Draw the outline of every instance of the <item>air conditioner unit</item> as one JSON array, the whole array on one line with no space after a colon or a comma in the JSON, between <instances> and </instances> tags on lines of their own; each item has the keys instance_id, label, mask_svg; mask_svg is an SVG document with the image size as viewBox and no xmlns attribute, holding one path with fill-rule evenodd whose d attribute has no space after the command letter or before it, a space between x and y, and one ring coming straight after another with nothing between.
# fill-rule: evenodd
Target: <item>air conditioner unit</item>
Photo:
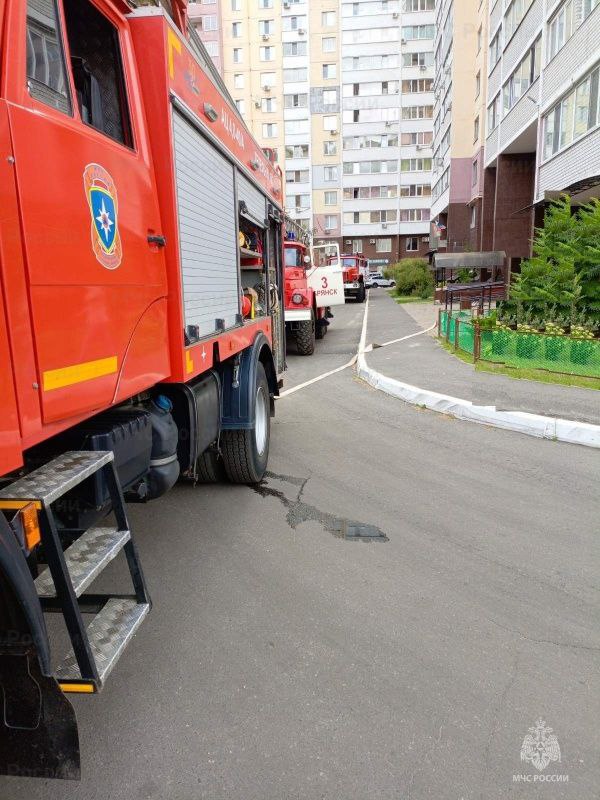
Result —
<instances>
[{"instance_id":1,"label":"air conditioner unit","mask_svg":"<svg viewBox=\"0 0 600 800\"><path fill-rule=\"evenodd\" d=\"M424 236L426 237L422 237L421 240L424 243L429 243L430 240L428 236Z\"/></svg>"},{"instance_id":2,"label":"air conditioner unit","mask_svg":"<svg viewBox=\"0 0 600 800\"><path fill-rule=\"evenodd\" d=\"M284 1L283 6L285 9L289 9L291 6L290 2L285 2Z\"/></svg>"},{"instance_id":3,"label":"air conditioner unit","mask_svg":"<svg viewBox=\"0 0 600 800\"><path fill-rule=\"evenodd\" d=\"M298 29L298 31L297 31L299 35L305 35L306 31L303 29Z\"/></svg>"},{"instance_id":4,"label":"air conditioner unit","mask_svg":"<svg viewBox=\"0 0 600 800\"><path fill-rule=\"evenodd\" d=\"M423 144L417 144L416 146L416 150L419 151L421 151L427 148L427 146Z\"/></svg>"},{"instance_id":5,"label":"air conditioner unit","mask_svg":"<svg viewBox=\"0 0 600 800\"><path fill-rule=\"evenodd\" d=\"M333 129L331 130L330 131L330 135L334 136L338 135L338 131L337 129Z\"/></svg>"},{"instance_id":6,"label":"air conditioner unit","mask_svg":"<svg viewBox=\"0 0 600 800\"><path fill-rule=\"evenodd\" d=\"M375 244L376 242L376 240L374 239L370 239L369 242L369 244Z\"/></svg>"},{"instance_id":7,"label":"air conditioner unit","mask_svg":"<svg viewBox=\"0 0 600 800\"><path fill-rule=\"evenodd\" d=\"M391 127L393 123L391 122L393 121L386 121L385 123L385 127Z\"/></svg>"},{"instance_id":8,"label":"air conditioner unit","mask_svg":"<svg viewBox=\"0 0 600 800\"><path fill-rule=\"evenodd\" d=\"M267 92L267 93L271 92L271 86L266 85L262 87L263 91Z\"/></svg>"},{"instance_id":9,"label":"air conditioner unit","mask_svg":"<svg viewBox=\"0 0 600 800\"><path fill-rule=\"evenodd\" d=\"M261 108L261 101L257 100L254 104L257 109Z\"/></svg>"},{"instance_id":10,"label":"air conditioner unit","mask_svg":"<svg viewBox=\"0 0 600 800\"><path fill-rule=\"evenodd\" d=\"M270 40L270 35L268 34L263 34L262 36L262 40L265 41L265 42Z\"/></svg>"},{"instance_id":11,"label":"air conditioner unit","mask_svg":"<svg viewBox=\"0 0 600 800\"><path fill-rule=\"evenodd\" d=\"M444 159L440 157L439 157L435 159L435 162L437 166L443 166L444 164Z\"/></svg>"},{"instance_id":12,"label":"air conditioner unit","mask_svg":"<svg viewBox=\"0 0 600 800\"><path fill-rule=\"evenodd\" d=\"M394 19L398 19L399 18L399 14L398 12L394 12L393 15L392 15Z\"/></svg>"},{"instance_id":13,"label":"air conditioner unit","mask_svg":"<svg viewBox=\"0 0 600 800\"><path fill-rule=\"evenodd\" d=\"M386 222L385 222L381 223L382 230L383 229L387 229L388 226Z\"/></svg>"},{"instance_id":14,"label":"air conditioner unit","mask_svg":"<svg viewBox=\"0 0 600 800\"><path fill-rule=\"evenodd\" d=\"M427 70L427 66L425 65L420 65L420 71L425 72Z\"/></svg>"},{"instance_id":15,"label":"air conditioner unit","mask_svg":"<svg viewBox=\"0 0 600 800\"><path fill-rule=\"evenodd\" d=\"M352 243L352 240L345 240L345 244L349 245L350 244Z\"/></svg>"},{"instance_id":16,"label":"air conditioner unit","mask_svg":"<svg viewBox=\"0 0 600 800\"><path fill-rule=\"evenodd\" d=\"M407 40L404 38L401 39L401 44L404 45L408 44L407 43Z\"/></svg>"}]
</instances>

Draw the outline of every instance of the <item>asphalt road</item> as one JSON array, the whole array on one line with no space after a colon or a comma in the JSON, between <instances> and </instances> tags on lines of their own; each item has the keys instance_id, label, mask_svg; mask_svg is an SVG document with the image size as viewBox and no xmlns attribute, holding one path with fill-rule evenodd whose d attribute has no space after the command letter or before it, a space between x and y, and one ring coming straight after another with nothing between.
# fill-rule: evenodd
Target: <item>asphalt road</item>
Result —
<instances>
[{"instance_id":1,"label":"asphalt road","mask_svg":"<svg viewBox=\"0 0 600 800\"><path fill-rule=\"evenodd\" d=\"M81 785L2 779L0 799L163 800L503 800L507 798L600 798L600 685L598 452L469 424L409 407L364 385L348 369L280 400L272 431L271 474L262 488L181 486L150 507L133 506L130 512L155 606L99 698L76 698L82 748L83 778ZM315 358L290 357L289 386L345 363L357 348L363 306L350 305L340 310ZM557 738L562 760L539 770L519 757L524 738L541 717ZM514 782L517 775L531 776L531 782Z\"/></svg>"}]
</instances>

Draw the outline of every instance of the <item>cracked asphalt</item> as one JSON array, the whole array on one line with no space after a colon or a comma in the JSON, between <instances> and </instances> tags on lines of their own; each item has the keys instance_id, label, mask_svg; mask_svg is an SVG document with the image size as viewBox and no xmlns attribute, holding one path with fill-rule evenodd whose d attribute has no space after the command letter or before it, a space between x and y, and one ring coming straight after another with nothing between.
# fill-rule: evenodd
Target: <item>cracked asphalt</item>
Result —
<instances>
[{"instance_id":1,"label":"cracked asphalt","mask_svg":"<svg viewBox=\"0 0 600 800\"><path fill-rule=\"evenodd\" d=\"M83 779L80 785L2 778L0 799L157 800L498 800L528 798L600 799L600 685L598 452L590 449L536 439L454 420L405 405L366 386L348 369L278 401L272 432L270 471L260 488L182 485L152 506L131 506L130 515L154 602L153 610L98 698L75 698L81 736ZM290 356L287 388L347 362L357 349L363 306L342 307L313 359ZM539 751L556 735L561 758L540 770L520 757L523 740L541 719L545 724ZM118 563L105 580L123 578Z\"/></svg>"}]
</instances>

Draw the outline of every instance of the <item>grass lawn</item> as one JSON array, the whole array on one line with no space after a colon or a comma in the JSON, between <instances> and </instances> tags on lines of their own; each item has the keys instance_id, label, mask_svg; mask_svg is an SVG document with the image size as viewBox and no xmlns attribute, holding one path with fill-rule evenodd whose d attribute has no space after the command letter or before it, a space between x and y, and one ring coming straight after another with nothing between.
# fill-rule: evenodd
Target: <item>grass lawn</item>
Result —
<instances>
[{"instance_id":1,"label":"grass lawn","mask_svg":"<svg viewBox=\"0 0 600 800\"><path fill-rule=\"evenodd\" d=\"M438 340L444 349L464 362L473 366L478 371L504 375L514 379L522 379L536 381L549 384L555 384L600 390L600 379L597 378L556 373L538 369L513 368L505 365L479 361L474 365L472 356L460 350L455 351L453 345L449 344L443 339L439 338Z\"/></svg>"},{"instance_id":2,"label":"grass lawn","mask_svg":"<svg viewBox=\"0 0 600 800\"><path fill-rule=\"evenodd\" d=\"M413 303L425 303L433 301L433 296L426 298L412 296L398 295L394 295L393 290L389 292L393 298L396 302L400 304Z\"/></svg>"}]
</instances>

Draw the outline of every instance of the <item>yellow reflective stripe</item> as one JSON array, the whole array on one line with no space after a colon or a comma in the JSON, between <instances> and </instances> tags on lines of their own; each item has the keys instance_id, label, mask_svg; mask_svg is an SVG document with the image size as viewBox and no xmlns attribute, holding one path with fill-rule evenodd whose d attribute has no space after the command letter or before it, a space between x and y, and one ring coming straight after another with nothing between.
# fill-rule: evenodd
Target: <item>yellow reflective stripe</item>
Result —
<instances>
[{"instance_id":1,"label":"yellow reflective stripe","mask_svg":"<svg viewBox=\"0 0 600 800\"><path fill-rule=\"evenodd\" d=\"M174 64L174 51L181 55L182 47L181 42L171 28L169 26L167 35L168 43L168 64L169 74L171 78L174 78L175 73Z\"/></svg>"},{"instance_id":2,"label":"yellow reflective stripe","mask_svg":"<svg viewBox=\"0 0 600 800\"><path fill-rule=\"evenodd\" d=\"M95 360L53 370L50 370L43 373L43 387L44 391L49 391L61 388L100 377L116 373L117 372L118 362L117 356L111 356L111 357Z\"/></svg>"},{"instance_id":3,"label":"yellow reflective stripe","mask_svg":"<svg viewBox=\"0 0 600 800\"><path fill-rule=\"evenodd\" d=\"M67 683L59 682L59 686L63 692L67 693L95 693L95 688L94 684L90 683Z\"/></svg>"},{"instance_id":4,"label":"yellow reflective stripe","mask_svg":"<svg viewBox=\"0 0 600 800\"><path fill-rule=\"evenodd\" d=\"M186 350L185 352L186 362L186 370L187 374L188 374L192 373L194 369L194 365L193 360L189 351L190 350Z\"/></svg>"},{"instance_id":5,"label":"yellow reflective stripe","mask_svg":"<svg viewBox=\"0 0 600 800\"><path fill-rule=\"evenodd\" d=\"M0 500L0 510L18 510L32 503L35 505L36 509L41 510L42 506L41 501L37 500L13 500L9 499L5 500Z\"/></svg>"}]
</instances>

